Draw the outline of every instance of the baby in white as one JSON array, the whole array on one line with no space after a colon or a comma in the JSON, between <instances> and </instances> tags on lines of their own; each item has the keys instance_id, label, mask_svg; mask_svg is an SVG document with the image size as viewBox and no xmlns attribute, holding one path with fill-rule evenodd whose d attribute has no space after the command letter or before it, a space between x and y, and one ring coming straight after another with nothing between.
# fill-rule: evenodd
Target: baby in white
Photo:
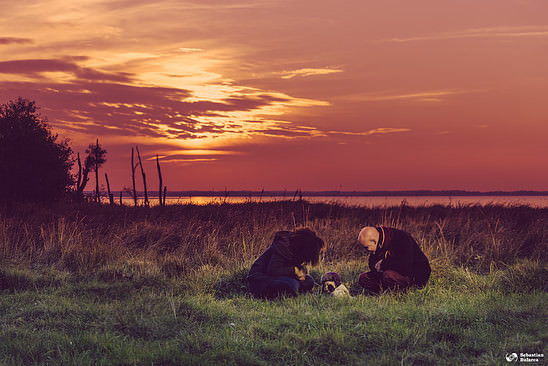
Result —
<instances>
[{"instance_id":1,"label":"baby in white","mask_svg":"<svg viewBox=\"0 0 548 366\"><path fill-rule=\"evenodd\" d=\"M322 286L322 292L330 295L336 297L351 297L349 291L346 286L342 282L340 276L335 272L328 272L322 276L321 280Z\"/></svg>"}]
</instances>

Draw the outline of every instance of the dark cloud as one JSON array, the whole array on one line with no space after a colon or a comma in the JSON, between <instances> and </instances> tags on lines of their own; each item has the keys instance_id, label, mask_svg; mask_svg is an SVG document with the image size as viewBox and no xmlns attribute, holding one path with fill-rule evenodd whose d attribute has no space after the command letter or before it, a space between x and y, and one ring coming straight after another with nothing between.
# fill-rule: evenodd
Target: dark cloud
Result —
<instances>
[{"instance_id":1,"label":"dark cloud","mask_svg":"<svg viewBox=\"0 0 548 366\"><path fill-rule=\"evenodd\" d=\"M26 38L6 37L0 37L0 45L17 44L31 44L35 42L31 39Z\"/></svg>"},{"instance_id":2,"label":"dark cloud","mask_svg":"<svg viewBox=\"0 0 548 366\"><path fill-rule=\"evenodd\" d=\"M20 60L0 62L0 73L13 74L33 74L43 72L48 72L59 71L70 72L75 71L78 67L76 64L62 60L40 59L35 59L33 60Z\"/></svg>"},{"instance_id":3,"label":"dark cloud","mask_svg":"<svg viewBox=\"0 0 548 366\"><path fill-rule=\"evenodd\" d=\"M74 57L76 58L56 59L37 59L17 60L0 62L0 73L9 74L17 74L38 77L40 73L49 72L61 72L72 73L78 79L95 81L128 82L132 81L131 74L125 73L109 73L89 68L81 67L75 62L86 58L82 57Z\"/></svg>"},{"instance_id":4,"label":"dark cloud","mask_svg":"<svg viewBox=\"0 0 548 366\"><path fill-rule=\"evenodd\" d=\"M220 102L204 101L200 101L189 103L185 103L185 107L191 114L203 116L209 115L213 112L223 112L246 111L250 111L258 108L262 106L269 105L277 101L287 101L288 99L275 98L265 95L254 96L256 95L249 95L251 96L239 97L230 97Z\"/></svg>"},{"instance_id":5,"label":"dark cloud","mask_svg":"<svg viewBox=\"0 0 548 366\"><path fill-rule=\"evenodd\" d=\"M113 73L108 73L88 68L78 68L74 74L80 79L98 81L126 82L130 82L132 79L132 74L128 73L121 72Z\"/></svg>"}]
</instances>

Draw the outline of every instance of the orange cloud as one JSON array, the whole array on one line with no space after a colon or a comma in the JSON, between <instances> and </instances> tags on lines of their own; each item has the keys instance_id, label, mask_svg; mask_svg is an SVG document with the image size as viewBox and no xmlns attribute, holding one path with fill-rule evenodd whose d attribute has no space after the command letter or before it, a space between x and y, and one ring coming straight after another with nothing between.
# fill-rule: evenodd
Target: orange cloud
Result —
<instances>
[{"instance_id":1,"label":"orange cloud","mask_svg":"<svg viewBox=\"0 0 548 366\"><path fill-rule=\"evenodd\" d=\"M409 132L413 130L406 128L388 128L384 127L386 128L378 128L363 132L356 132L334 131L330 131L327 133L334 135L345 135L362 136L366 136L384 134L391 134L405 132Z\"/></svg>"}]
</instances>

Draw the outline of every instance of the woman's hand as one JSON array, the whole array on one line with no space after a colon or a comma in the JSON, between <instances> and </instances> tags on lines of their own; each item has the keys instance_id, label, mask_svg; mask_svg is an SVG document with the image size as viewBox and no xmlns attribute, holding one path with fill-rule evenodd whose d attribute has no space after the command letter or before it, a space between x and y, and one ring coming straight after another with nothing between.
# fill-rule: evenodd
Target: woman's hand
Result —
<instances>
[{"instance_id":1,"label":"woman's hand","mask_svg":"<svg viewBox=\"0 0 548 366\"><path fill-rule=\"evenodd\" d=\"M299 266L295 266L294 269L295 274L298 279L298 280L302 281L305 280L306 276L306 269L303 267Z\"/></svg>"}]
</instances>

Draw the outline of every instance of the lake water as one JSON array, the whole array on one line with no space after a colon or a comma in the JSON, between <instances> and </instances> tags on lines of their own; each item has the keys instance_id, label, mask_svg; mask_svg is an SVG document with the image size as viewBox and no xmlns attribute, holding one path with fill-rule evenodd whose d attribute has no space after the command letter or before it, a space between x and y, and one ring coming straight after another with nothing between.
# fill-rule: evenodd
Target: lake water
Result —
<instances>
[{"instance_id":1,"label":"lake water","mask_svg":"<svg viewBox=\"0 0 548 366\"><path fill-rule=\"evenodd\" d=\"M525 205L538 208L548 208L548 196L389 196L383 197L377 196L373 197L369 196L302 196L305 201L316 203L335 203L353 206L373 207L386 206L398 206L404 203L409 206L424 206L441 205L457 207L467 205L486 205L493 204L509 206L518 206ZM294 197L285 197L277 196L273 197L267 196L261 198L257 197L222 197L184 196L182 197L166 197L166 204L188 204L203 205L208 204L258 202L290 200ZM124 197L122 202L126 205L133 205L133 199L128 197ZM149 198L150 203L154 206L158 204L158 198ZM142 205L143 201L142 197L139 197L139 205ZM115 200L117 204L120 201Z\"/></svg>"}]
</instances>

